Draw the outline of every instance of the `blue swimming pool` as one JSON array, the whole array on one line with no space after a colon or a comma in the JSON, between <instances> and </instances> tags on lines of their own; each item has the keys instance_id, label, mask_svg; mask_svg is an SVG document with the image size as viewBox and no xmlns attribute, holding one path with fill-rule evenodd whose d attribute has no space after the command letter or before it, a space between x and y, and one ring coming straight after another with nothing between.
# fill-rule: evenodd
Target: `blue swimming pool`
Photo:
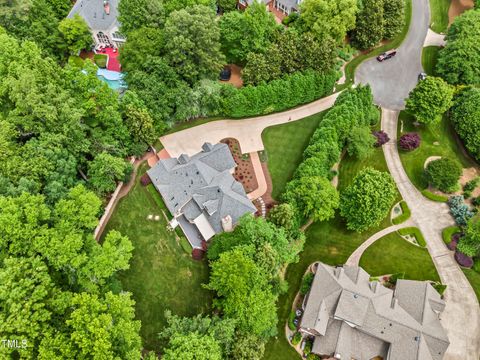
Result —
<instances>
[{"instance_id":1,"label":"blue swimming pool","mask_svg":"<svg viewBox=\"0 0 480 360\"><path fill-rule=\"evenodd\" d=\"M127 86L123 79L123 74L118 72L111 71L104 69L100 69L100 67L97 71L97 77L101 80L107 83L109 87L115 90L120 90L125 89L128 87Z\"/></svg>"}]
</instances>

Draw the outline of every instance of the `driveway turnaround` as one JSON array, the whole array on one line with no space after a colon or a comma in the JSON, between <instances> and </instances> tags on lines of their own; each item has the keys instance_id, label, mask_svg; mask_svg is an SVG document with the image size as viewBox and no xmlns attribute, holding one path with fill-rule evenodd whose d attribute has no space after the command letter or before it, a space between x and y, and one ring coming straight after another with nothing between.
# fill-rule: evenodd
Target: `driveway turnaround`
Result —
<instances>
[{"instance_id":1,"label":"driveway turnaround","mask_svg":"<svg viewBox=\"0 0 480 360\"><path fill-rule=\"evenodd\" d=\"M454 225L453 220L445 203L434 202L426 199L409 180L401 162L397 147L397 135L398 111L382 109L382 130L388 133L391 140L383 146L385 158L390 172L396 183L400 193L411 211L411 221L417 224L425 238L427 247L442 281L447 287L444 295L446 303L446 307L441 317L441 321L448 334L450 345L443 360L478 360L480 355L480 307L474 291L460 268L453 257L453 252L448 250L442 239L442 230L446 227ZM401 254L391 254L391 256L404 256Z\"/></svg>"},{"instance_id":2,"label":"driveway turnaround","mask_svg":"<svg viewBox=\"0 0 480 360\"><path fill-rule=\"evenodd\" d=\"M264 150L263 142L261 136L264 129L268 127L302 119L309 116L316 114L332 107L339 94L339 92L316 101L284 112L276 113L270 115L244 119L232 120L218 120L167 135L160 138L161 143L172 157L177 157L184 153L190 155L197 153L203 144L207 142L214 144L225 138L234 138L239 141L242 154L255 152Z\"/></svg>"},{"instance_id":3,"label":"driveway turnaround","mask_svg":"<svg viewBox=\"0 0 480 360\"><path fill-rule=\"evenodd\" d=\"M390 59L379 63L375 58L367 60L358 67L355 76L356 83L366 84L370 84L374 96L375 102L381 106L389 109L400 110L404 108L404 101L408 96L409 92L416 86L418 79L418 75L423 71L421 61L422 50L429 26L429 0L412 0L412 17L409 31L406 38L402 44L397 50L397 55Z\"/></svg>"}]
</instances>

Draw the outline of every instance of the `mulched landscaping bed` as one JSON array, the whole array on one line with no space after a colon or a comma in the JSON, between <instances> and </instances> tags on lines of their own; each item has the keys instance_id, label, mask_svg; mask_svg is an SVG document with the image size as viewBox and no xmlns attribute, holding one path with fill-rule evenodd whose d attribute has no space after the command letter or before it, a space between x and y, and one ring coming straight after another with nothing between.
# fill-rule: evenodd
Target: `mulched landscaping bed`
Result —
<instances>
[{"instance_id":1,"label":"mulched landscaping bed","mask_svg":"<svg viewBox=\"0 0 480 360\"><path fill-rule=\"evenodd\" d=\"M258 188L258 184L250 158L247 156L242 156L239 144L237 140L232 138L228 138L221 141L223 143L227 144L237 165L233 174L234 178L242 184L246 192L248 193Z\"/></svg>"}]
</instances>

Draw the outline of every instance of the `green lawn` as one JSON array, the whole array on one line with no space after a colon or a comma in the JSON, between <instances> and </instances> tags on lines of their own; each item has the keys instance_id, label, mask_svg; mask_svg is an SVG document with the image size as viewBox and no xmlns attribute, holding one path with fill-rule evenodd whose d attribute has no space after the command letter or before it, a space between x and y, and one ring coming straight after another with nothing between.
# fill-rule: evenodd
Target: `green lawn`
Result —
<instances>
[{"instance_id":1,"label":"green lawn","mask_svg":"<svg viewBox=\"0 0 480 360\"><path fill-rule=\"evenodd\" d=\"M125 198L121 199L104 233L112 229L118 230L129 237L135 247L129 270L121 273L120 277L124 290L131 291L136 302L136 317L142 321L141 335L143 339L145 348L158 351L161 347L156 335L165 324L164 311L170 309L176 314L187 316L209 311L211 306L212 296L209 291L202 289L201 284L208 282L208 268L206 262L193 261L176 240L174 233L167 231L166 227L167 223L157 202L162 200L156 192L150 192L137 181L136 185ZM160 215L160 221L146 220L149 214ZM138 173L142 174L146 169L144 165ZM153 195L157 196L156 200Z\"/></svg>"},{"instance_id":2,"label":"green lawn","mask_svg":"<svg viewBox=\"0 0 480 360\"><path fill-rule=\"evenodd\" d=\"M309 227L306 233L307 238L304 250L301 254L299 262L288 267L286 277L289 287L289 291L278 300L278 314L279 318L277 338L271 340L267 345L264 360L288 360L300 358L286 340L284 334L284 326L289 314L293 300L299 288L302 276L309 265L316 261L321 261L331 265L343 264L354 250L363 242L379 230L390 225L389 214L379 226L361 234L346 230L345 225L338 213L335 218L327 222L315 223ZM376 149L372 157L363 161L359 161L347 155L341 162L339 178L339 188L342 189L350 183L358 171L367 166L371 166L379 170L386 171L387 166L381 149ZM274 155L281 156L270 152L269 159Z\"/></svg>"},{"instance_id":3,"label":"green lawn","mask_svg":"<svg viewBox=\"0 0 480 360\"><path fill-rule=\"evenodd\" d=\"M439 55L440 47L434 46L431 46L423 48L422 55L422 64L426 74L431 76L435 76L436 74L435 69Z\"/></svg>"},{"instance_id":4,"label":"green lawn","mask_svg":"<svg viewBox=\"0 0 480 360\"><path fill-rule=\"evenodd\" d=\"M325 112L324 112L293 122L266 128L262 134L263 141L268 157L268 166L273 184L273 189L272 196L277 200L283 192L286 184L292 177L294 172L303 158L303 151L307 146L313 133L317 128Z\"/></svg>"},{"instance_id":5,"label":"green lawn","mask_svg":"<svg viewBox=\"0 0 480 360\"><path fill-rule=\"evenodd\" d=\"M464 272L466 276L473 288L476 294L479 301L480 301L480 273L472 269L463 269Z\"/></svg>"},{"instance_id":6,"label":"green lawn","mask_svg":"<svg viewBox=\"0 0 480 360\"><path fill-rule=\"evenodd\" d=\"M367 249L362 256L360 261L360 265L373 276L404 272L407 279L440 281L440 279L427 249L416 246L403 239L396 233L391 233L378 240Z\"/></svg>"},{"instance_id":7,"label":"green lawn","mask_svg":"<svg viewBox=\"0 0 480 360\"><path fill-rule=\"evenodd\" d=\"M430 26L432 30L438 33L445 33L447 30L449 21L448 14L451 0L430 0L430 5L431 19Z\"/></svg>"},{"instance_id":8,"label":"green lawn","mask_svg":"<svg viewBox=\"0 0 480 360\"><path fill-rule=\"evenodd\" d=\"M465 167L470 167L475 166L474 161L464 154L461 144L455 137L455 133L446 115L442 120L440 124L428 126L423 125L415 126L413 117L403 111L401 111L398 132L400 137L401 126L403 121L403 133L410 132L418 132L421 137L421 143L420 147L413 151L407 152L399 150L401 159L404 167L411 181L417 188L421 190L426 188L428 184L424 176L424 164L426 159L431 156L436 156L449 157L457 160Z\"/></svg>"}]
</instances>

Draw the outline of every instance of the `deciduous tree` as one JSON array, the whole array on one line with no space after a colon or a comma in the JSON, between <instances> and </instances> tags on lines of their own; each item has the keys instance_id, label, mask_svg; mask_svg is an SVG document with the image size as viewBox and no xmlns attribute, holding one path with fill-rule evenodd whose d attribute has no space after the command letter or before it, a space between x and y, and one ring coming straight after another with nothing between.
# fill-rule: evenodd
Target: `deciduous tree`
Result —
<instances>
[{"instance_id":1,"label":"deciduous tree","mask_svg":"<svg viewBox=\"0 0 480 360\"><path fill-rule=\"evenodd\" d=\"M203 78L216 79L220 71L225 60L220 48L220 30L214 11L210 8L201 5L197 5L180 10L172 12L166 22L165 27L165 45L166 59L179 75L183 79L191 85Z\"/></svg>"},{"instance_id":2,"label":"deciduous tree","mask_svg":"<svg viewBox=\"0 0 480 360\"><path fill-rule=\"evenodd\" d=\"M352 41L355 47L362 49L367 49L373 47L383 39L384 35L384 0L362 0L362 7L358 13L356 19L356 24L355 28L352 32Z\"/></svg>"},{"instance_id":3,"label":"deciduous tree","mask_svg":"<svg viewBox=\"0 0 480 360\"><path fill-rule=\"evenodd\" d=\"M339 204L339 196L335 188L326 178L315 176L310 177L304 177L291 181L287 186L286 192L284 196L285 200L295 206L303 217L306 219L310 218L316 221L323 221L334 217L335 211Z\"/></svg>"},{"instance_id":4,"label":"deciduous tree","mask_svg":"<svg viewBox=\"0 0 480 360\"><path fill-rule=\"evenodd\" d=\"M429 76L424 80L420 81L417 85L411 92L408 99L406 101L406 110L413 115L420 122L427 125L438 123L441 119L441 116L451 107L454 89L443 80L440 78Z\"/></svg>"},{"instance_id":5,"label":"deciduous tree","mask_svg":"<svg viewBox=\"0 0 480 360\"><path fill-rule=\"evenodd\" d=\"M397 192L395 184L392 178L388 173L379 171L372 168L365 168L356 175L352 183L341 193L340 210L340 214L345 218L348 230L353 230L358 232L362 232L373 226L378 225L387 215L395 199Z\"/></svg>"},{"instance_id":6,"label":"deciduous tree","mask_svg":"<svg viewBox=\"0 0 480 360\"><path fill-rule=\"evenodd\" d=\"M80 51L84 49L89 49L93 42L91 33L87 24L84 19L77 14L75 14L73 18L66 18L61 21L59 25L59 30L62 35L64 43L66 47L70 54L76 54Z\"/></svg>"},{"instance_id":7,"label":"deciduous tree","mask_svg":"<svg viewBox=\"0 0 480 360\"><path fill-rule=\"evenodd\" d=\"M462 173L462 166L456 161L449 158L443 158L429 162L425 170L425 173L427 180L433 187L445 192L452 192L458 190L458 181Z\"/></svg>"}]
</instances>

